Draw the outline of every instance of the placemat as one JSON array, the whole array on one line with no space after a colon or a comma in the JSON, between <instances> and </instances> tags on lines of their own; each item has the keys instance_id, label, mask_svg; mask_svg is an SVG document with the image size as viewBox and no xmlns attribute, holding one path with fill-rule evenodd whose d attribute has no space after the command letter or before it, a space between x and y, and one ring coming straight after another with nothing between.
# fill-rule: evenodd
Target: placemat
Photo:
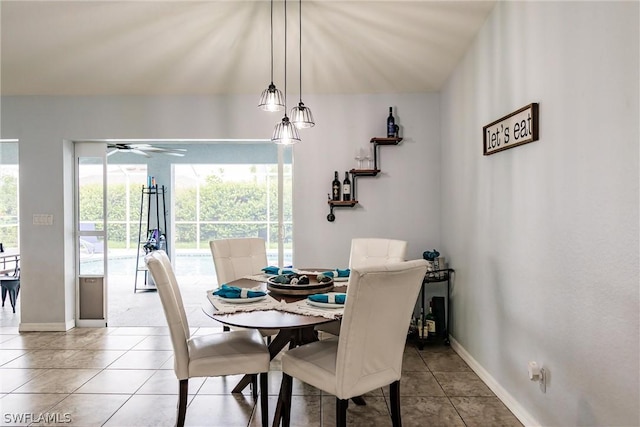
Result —
<instances>
[{"instance_id":1,"label":"placemat","mask_svg":"<svg viewBox=\"0 0 640 427\"><path fill-rule=\"evenodd\" d=\"M246 279L261 282L267 282L268 278L273 276L268 274L262 273L259 274L243 276L242 279Z\"/></svg>"},{"instance_id":2,"label":"placemat","mask_svg":"<svg viewBox=\"0 0 640 427\"><path fill-rule=\"evenodd\" d=\"M226 302L213 294L213 290L207 290L207 297L210 302L217 310L216 314L230 314L238 312L245 312L271 310L277 310L297 314L312 316L318 316L330 319L340 319L344 312L344 308L326 309L308 305L305 299L287 304L284 300L279 301L270 295L267 295L265 299L256 302L246 303L232 303Z\"/></svg>"}]
</instances>

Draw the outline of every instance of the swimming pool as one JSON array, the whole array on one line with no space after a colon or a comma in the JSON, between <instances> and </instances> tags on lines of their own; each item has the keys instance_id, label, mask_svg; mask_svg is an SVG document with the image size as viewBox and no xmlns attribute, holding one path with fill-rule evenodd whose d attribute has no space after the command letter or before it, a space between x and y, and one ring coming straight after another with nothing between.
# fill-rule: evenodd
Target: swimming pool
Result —
<instances>
[{"instance_id":1,"label":"swimming pool","mask_svg":"<svg viewBox=\"0 0 640 427\"><path fill-rule=\"evenodd\" d=\"M172 263L177 276L216 276L212 257L210 251L176 251L176 255ZM129 251L113 253L109 250L107 265L109 276L125 276L134 275L136 271L136 260L135 251ZM81 266L82 275L100 275L102 271L102 266L103 260L101 256L83 259ZM277 252L267 252L267 260L269 265L277 265ZM284 265L291 265L292 254L290 252L285 252ZM140 263L144 262L141 257Z\"/></svg>"}]
</instances>

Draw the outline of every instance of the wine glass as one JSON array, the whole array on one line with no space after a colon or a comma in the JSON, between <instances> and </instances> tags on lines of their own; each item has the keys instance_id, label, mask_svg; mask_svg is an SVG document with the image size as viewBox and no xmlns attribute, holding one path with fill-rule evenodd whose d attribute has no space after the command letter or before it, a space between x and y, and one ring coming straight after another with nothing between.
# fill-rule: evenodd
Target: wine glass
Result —
<instances>
[{"instance_id":1,"label":"wine glass","mask_svg":"<svg viewBox=\"0 0 640 427\"><path fill-rule=\"evenodd\" d=\"M367 162L367 165L368 169L372 169L373 152L372 147L369 147L369 148L364 158Z\"/></svg>"},{"instance_id":2,"label":"wine glass","mask_svg":"<svg viewBox=\"0 0 640 427\"><path fill-rule=\"evenodd\" d=\"M358 148L355 152L355 159L357 162L357 167L358 169L362 169L362 161L364 157L364 153L362 148Z\"/></svg>"}]
</instances>

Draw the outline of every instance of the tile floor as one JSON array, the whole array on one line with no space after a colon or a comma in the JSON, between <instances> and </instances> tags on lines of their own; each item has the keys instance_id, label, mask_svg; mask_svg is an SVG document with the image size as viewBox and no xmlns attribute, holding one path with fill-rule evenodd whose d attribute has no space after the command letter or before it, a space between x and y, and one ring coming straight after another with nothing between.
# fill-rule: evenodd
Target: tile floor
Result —
<instances>
[{"instance_id":1,"label":"tile floor","mask_svg":"<svg viewBox=\"0 0 640 427\"><path fill-rule=\"evenodd\" d=\"M16 326L1 326L0 334L0 425L55 425L125 427L174 425L178 386L172 369L173 359L167 327L138 327L78 328L65 332L35 332L18 334ZM403 425L408 426L522 426L515 417L450 347L436 344L428 345L421 351L409 343L405 350L401 388ZM229 393L240 376L191 379L186 426L259 426L259 405L255 404L248 390L238 395ZM294 381L292 426L335 426L335 398L304 384ZM390 426L387 388L366 394L367 405L361 407L351 404L348 410L348 425ZM272 361L269 383L269 398L270 412L275 408L281 377L279 357ZM193 334L220 332L218 327L193 327Z\"/></svg>"},{"instance_id":2,"label":"tile floor","mask_svg":"<svg viewBox=\"0 0 640 427\"><path fill-rule=\"evenodd\" d=\"M14 315L8 302L0 311L0 426L40 425L130 427L174 425L178 386L173 370L173 357L168 331L157 292L133 292L133 282L122 280L110 288L109 328L76 328L66 332L42 332L18 333L20 304ZM438 344L427 345L422 351L407 343L401 384L403 426L523 426L519 421L450 347ZM260 413L248 390L239 395L230 393L240 376L190 380L190 393L186 419L186 426L246 427L259 425ZM335 426L335 398L294 380L292 418L292 426ZM216 286L211 279L186 278L181 281L185 307L193 334L217 333L223 330L201 312L204 292ZM348 405L348 425L372 427L391 425L388 407L388 387L366 395L367 406ZM281 379L280 362L277 356L272 362L268 389L271 418L275 407Z\"/></svg>"}]
</instances>

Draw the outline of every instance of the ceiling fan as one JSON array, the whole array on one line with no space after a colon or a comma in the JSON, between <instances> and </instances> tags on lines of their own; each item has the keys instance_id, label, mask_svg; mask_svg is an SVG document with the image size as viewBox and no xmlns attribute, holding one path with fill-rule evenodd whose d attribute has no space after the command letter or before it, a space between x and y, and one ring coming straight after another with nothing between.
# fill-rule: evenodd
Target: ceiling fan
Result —
<instances>
[{"instance_id":1,"label":"ceiling fan","mask_svg":"<svg viewBox=\"0 0 640 427\"><path fill-rule=\"evenodd\" d=\"M183 149L153 146L149 144L132 144L117 143L113 144L108 144L108 148L107 157L119 152L126 152L141 155L147 157L151 157L150 153L160 153L168 155L182 157L187 150Z\"/></svg>"}]
</instances>

